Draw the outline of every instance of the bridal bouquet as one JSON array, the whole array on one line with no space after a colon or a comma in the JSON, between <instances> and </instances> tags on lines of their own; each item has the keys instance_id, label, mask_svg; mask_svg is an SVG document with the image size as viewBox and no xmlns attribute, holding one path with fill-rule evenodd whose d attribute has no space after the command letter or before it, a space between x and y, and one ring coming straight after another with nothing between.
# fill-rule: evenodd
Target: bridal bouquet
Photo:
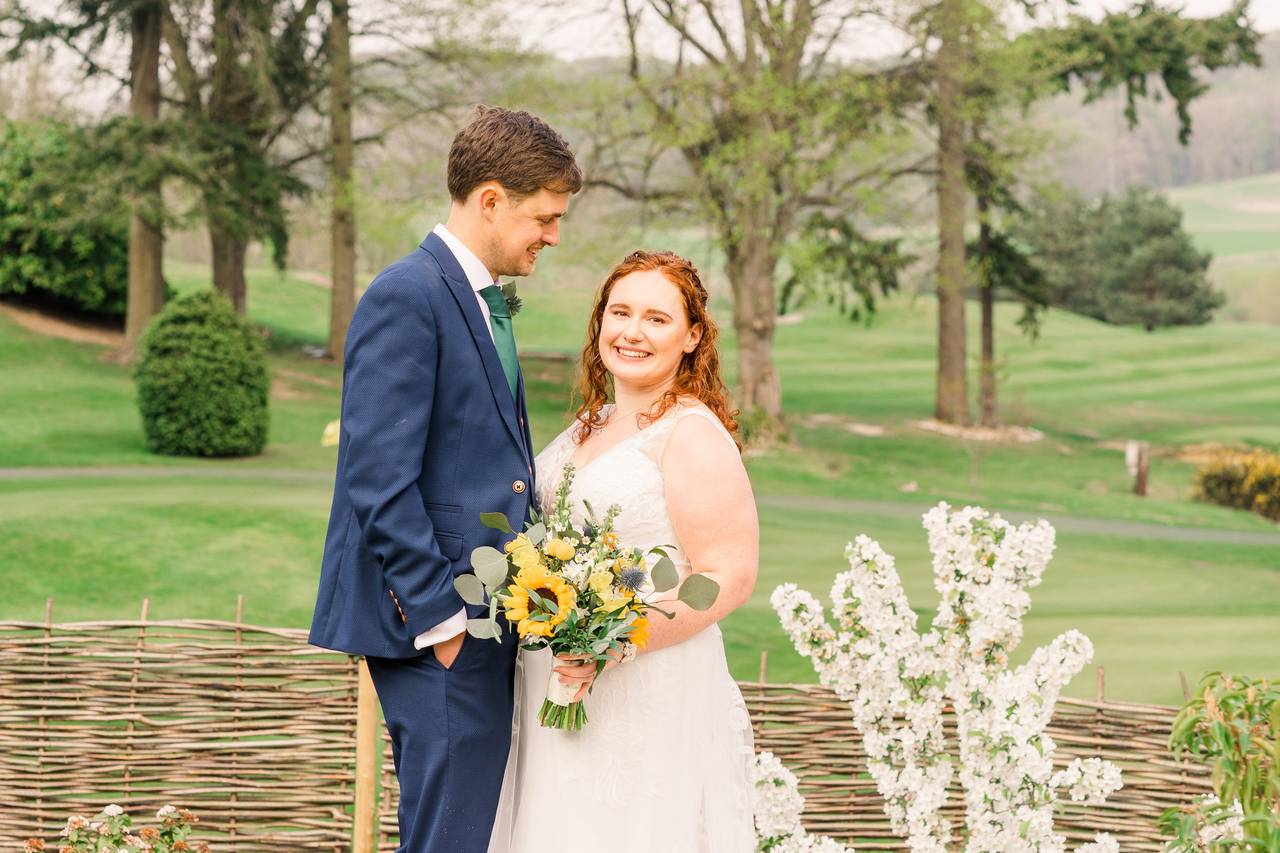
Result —
<instances>
[{"instance_id":1,"label":"bridal bouquet","mask_svg":"<svg viewBox=\"0 0 1280 853\"><path fill-rule=\"evenodd\" d=\"M623 651L625 642L642 648L647 642L650 610L672 619L674 615L645 600L653 593L664 593L679 585L678 599L697 611L711 607L720 589L714 580L695 573L680 583L677 570L662 546L643 551L620 542L612 527L621 508L612 505L600 520L586 501L587 520L580 530L571 521L569 495L574 475L573 465L566 465L552 509L546 514L534 512L524 532L516 534L503 513L482 513L482 524L514 535L502 552L487 546L474 549L470 558L474 573L455 578L455 589L468 604L489 606L489 616L468 620L468 632L476 638L501 640L500 615L513 625L522 647L531 651L549 647L553 655L570 655L595 660L598 670ZM572 701L578 688L563 686L553 668L538 718L543 726L577 731L587 720L581 701Z\"/></svg>"}]
</instances>

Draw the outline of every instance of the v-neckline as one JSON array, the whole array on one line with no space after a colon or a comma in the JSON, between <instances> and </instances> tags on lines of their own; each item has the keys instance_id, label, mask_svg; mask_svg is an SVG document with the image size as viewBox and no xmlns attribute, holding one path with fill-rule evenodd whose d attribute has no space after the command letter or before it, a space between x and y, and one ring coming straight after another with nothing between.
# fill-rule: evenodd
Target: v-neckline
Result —
<instances>
[{"instance_id":1,"label":"v-neckline","mask_svg":"<svg viewBox=\"0 0 1280 853\"><path fill-rule=\"evenodd\" d=\"M582 465L575 464L573 460L575 446L573 442L573 432L568 433L570 450L569 456L563 464L574 464L575 475L580 474L601 459L657 425L661 421L666 419L676 407L674 406L658 419L615 443L599 453Z\"/></svg>"}]
</instances>

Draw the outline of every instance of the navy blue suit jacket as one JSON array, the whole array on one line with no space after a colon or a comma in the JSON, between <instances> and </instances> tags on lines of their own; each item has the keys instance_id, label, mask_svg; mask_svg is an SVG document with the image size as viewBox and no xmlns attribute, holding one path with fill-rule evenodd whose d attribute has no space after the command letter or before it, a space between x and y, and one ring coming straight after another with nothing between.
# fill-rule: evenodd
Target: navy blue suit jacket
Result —
<instances>
[{"instance_id":1,"label":"navy blue suit jacket","mask_svg":"<svg viewBox=\"0 0 1280 853\"><path fill-rule=\"evenodd\" d=\"M477 545L500 546L504 535L479 523L480 512L503 511L518 530L528 513L534 496L533 459L521 378L514 400L482 312L461 267L441 238L431 233L416 251L380 272L359 302L346 339L336 479L310 643L353 654L400 659L424 654L413 646L414 637L451 617L465 605L452 586L455 576L471 571L470 554Z\"/></svg>"}]
</instances>

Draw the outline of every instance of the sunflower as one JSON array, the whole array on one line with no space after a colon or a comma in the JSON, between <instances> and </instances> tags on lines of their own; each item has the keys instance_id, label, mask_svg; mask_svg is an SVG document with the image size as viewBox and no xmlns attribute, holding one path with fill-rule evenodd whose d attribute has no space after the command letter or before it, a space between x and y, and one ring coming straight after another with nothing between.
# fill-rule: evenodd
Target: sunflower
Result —
<instances>
[{"instance_id":1,"label":"sunflower","mask_svg":"<svg viewBox=\"0 0 1280 853\"><path fill-rule=\"evenodd\" d=\"M541 564L521 569L514 579L504 602L504 612L508 621L517 623L517 633L522 637L532 636L547 637L553 633L554 628L566 619L576 603L575 589L563 579L549 572ZM530 593L534 593L545 602L554 602L555 612L538 604L531 598ZM547 615L548 619L533 619L540 615Z\"/></svg>"}]
</instances>

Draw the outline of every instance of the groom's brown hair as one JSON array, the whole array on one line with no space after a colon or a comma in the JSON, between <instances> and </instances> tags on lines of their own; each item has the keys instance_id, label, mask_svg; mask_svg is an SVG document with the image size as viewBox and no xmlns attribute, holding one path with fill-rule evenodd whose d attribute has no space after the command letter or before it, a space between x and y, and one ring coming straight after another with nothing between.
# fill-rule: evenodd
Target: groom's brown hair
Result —
<instances>
[{"instance_id":1,"label":"groom's brown hair","mask_svg":"<svg viewBox=\"0 0 1280 853\"><path fill-rule=\"evenodd\" d=\"M453 140L448 157L447 182L451 198L464 201L477 186L488 181L497 181L517 202L545 188L557 192L577 193L583 185L583 174L566 141L540 118L526 111L513 111L479 104L468 124L459 131Z\"/></svg>"}]
</instances>

